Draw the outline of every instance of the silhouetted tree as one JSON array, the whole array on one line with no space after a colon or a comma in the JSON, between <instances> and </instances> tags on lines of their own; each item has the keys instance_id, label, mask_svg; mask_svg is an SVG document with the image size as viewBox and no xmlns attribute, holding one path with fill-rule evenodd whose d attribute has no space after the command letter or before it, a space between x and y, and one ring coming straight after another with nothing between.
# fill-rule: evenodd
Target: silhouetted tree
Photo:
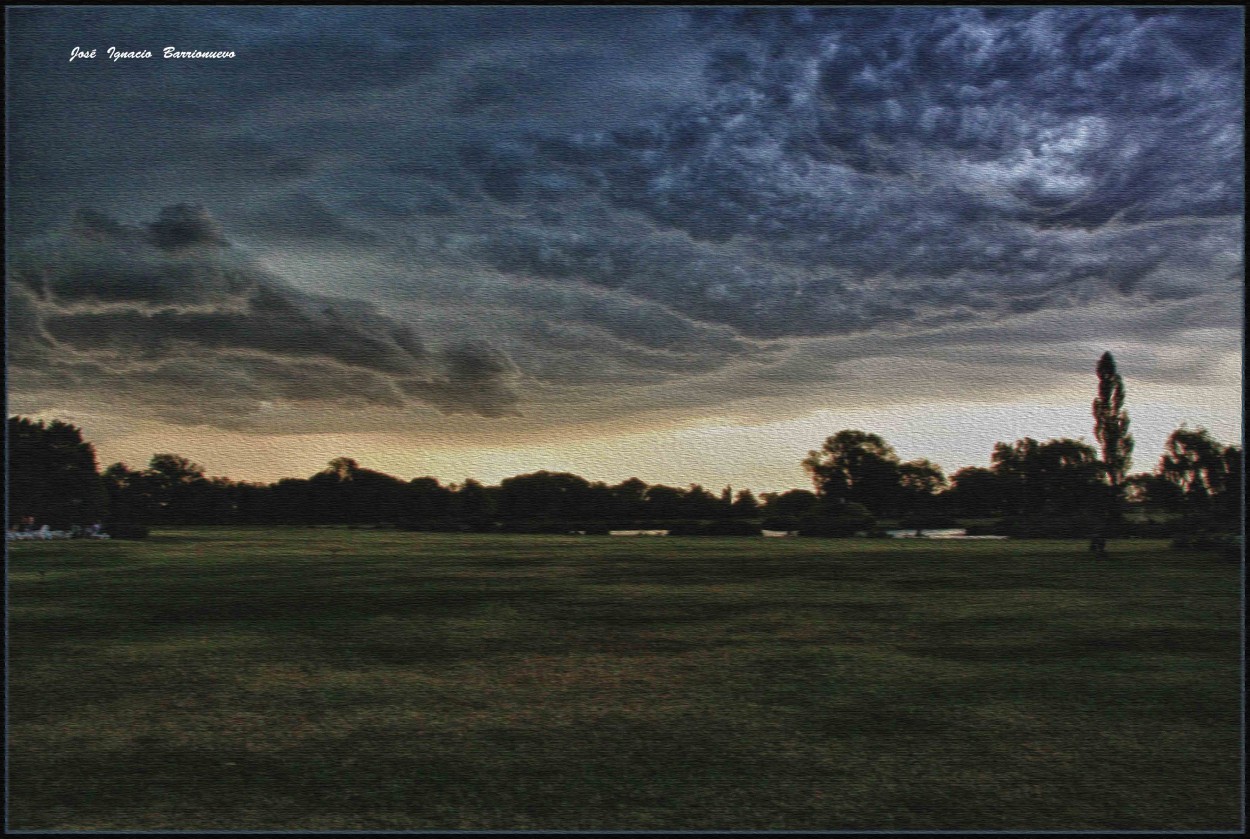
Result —
<instances>
[{"instance_id":1,"label":"silhouetted tree","mask_svg":"<svg viewBox=\"0 0 1250 839\"><path fill-rule=\"evenodd\" d=\"M947 480L940 466L926 459L918 459L900 464L897 469L899 485L898 513L914 516L932 516L936 511L936 505L939 494L947 487Z\"/></svg>"},{"instance_id":2,"label":"silhouetted tree","mask_svg":"<svg viewBox=\"0 0 1250 839\"><path fill-rule=\"evenodd\" d=\"M759 503L752 492L748 489L743 489L738 492L734 499L731 510L733 517L738 518L753 518L758 515L760 507Z\"/></svg>"},{"instance_id":3,"label":"silhouetted tree","mask_svg":"<svg viewBox=\"0 0 1250 839\"><path fill-rule=\"evenodd\" d=\"M151 508L155 513L153 521L144 523L196 524L212 523L212 512L216 506L213 502L215 491L202 466L184 457L171 453L157 453L151 459L147 469L143 470L138 479L140 494L151 500Z\"/></svg>"},{"instance_id":4,"label":"silhouetted tree","mask_svg":"<svg viewBox=\"0 0 1250 839\"><path fill-rule=\"evenodd\" d=\"M1229 523L1239 522L1244 512L1244 451L1240 446L1229 445L1224 448L1224 470L1226 478L1223 491L1216 496L1219 514Z\"/></svg>"},{"instance_id":5,"label":"silhouetted tree","mask_svg":"<svg viewBox=\"0 0 1250 839\"><path fill-rule=\"evenodd\" d=\"M313 504L313 487L308 479L284 478L270 486L269 507L264 518L271 523L302 523L306 524L321 523L318 518L322 513Z\"/></svg>"},{"instance_id":6,"label":"silhouetted tree","mask_svg":"<svg viewBox=\"0 0 1250 839\"><path fill-rule=\"evenodd\" d=\"M552 473L545 470L504 479L499 486L500 514L503 518L513 520L543 520L553 523L586 515L590 499L590 483L582 477L569 473Z\"/></svg>"},{"instance_id":7,"label":"silhouetted tree","mask_svg":"<svg viewBox=\"0 0 1250 839\"><path fill-rule=\"evenodd\" d=\"M453 520L452 509L454 494L450 488L441 486L437 479L429 476L411 479L408 484L406 496L407 500L403 514L399 517L398 522L405 527L412 529L444 530L450 528Z\"/></svg>"},{"instance_id":8,"label":"silhouetted tree","mask_svg":"<svg viewBox=\"0 0 1250 839\"><path fill-rule=\"evenodd\" d=\"M613 501L613 517L622 518L636 518L644 515L648 487L646 483L635 477L631 478L609 488Z\"/></svg>"},{"instance_id":9,"label":"silhouetted tree","mask_svg":"<svg viewBox=\"0 0 1250 839\"><path fill-rule=\"evenodd\" d=\"M455 492L451 506L454 519L462 525L474 530L488 530L498 508L496 494L491 492L475 479L469 478Z\"/></svg>"},{"instance_id":10,"label":"silhouetted tree","mask_svg":"<svg viewBox=\"0 0 1250 839\"><path fill-rule=\"evenodd\" d=\"M11 523L31 515L38 524L61 528L76 524L89 524L103 519L107 513L109 497L98 470L94 447L83 440L81 429L56 419L48 423L17 416L8 418L8 511Z\"/></svg>"},{"instance_id":11,"label":"silhouetted tree","mask_svg":"<svg viewBox=\"0 0 1250 839\"><path fill-rule=\"evenodd\" d=\"M854 502L843 502L822 500L811 513L799 519L798 530L801 536L845 537L871 531L875 525L875 518L865 505Z\"/></svg>"},{"instance_id":12,"label":"silhouetted tree","mask_svg":"<svg viewBox=\"0 0 1250 839\"><path fill-rule=\"evenodd\" d=\"M408 491L406 482L387 474L361 467L354 459L341 457L330 460L326 469L308 479L309 501L317 513L317 521L359 524L397 523L404 519L407 511Z\"/></svg>"},{"instance_id":13,"label":"silhouetted tree","mask_svg":"<svg viewBox=\"0 0 1250 839\"><path fill-rule=\"evenodd\" d=\"M819 501L818 496L809 490L793 489L782 493L765 493L760 496L764 503L763 508L764 514L771 517L801 517L810 513Z\"/></svg>"},{"instance_id":14,"label":"silhouetted tree","mask_svg":"<svg viewBox=\"0 0 1250 839\"><path fill-rule=\"evenodd\" d=\"M169 487L192 483L198 480L205 479L206 473L204 467L184 457L169 453L153 454L146 471L150 478L162 486Z\"/></svg>"},{"instance_id":15,"label":"silhouetted tree","mask_svg":"<svg viewBox=\"0 0 1250 839\"><path fill-rule=\"evenodd\" d=\"M1002 515L1012 503L1003 476L993 470L980 467L965 467L952 475L949 487L943 495L948 509L955 514L974 517L985 517Z\"/></svg>"},{"instance_id":16,"label":"silhouetted tree","mask_svg":"<svg viewBox=\"0 0 1250 839\"><path fill-rule=\"evenodd\" d=\"M1130 422L1128 414L1124 407L1125 390L1111 353L1106 351L1097 363L1098 395L1091 405L1094 421L1094 435L1101 447L1102 461L1110 486L1117 491L1122 486L1130 465L1134 442L1128 431Z\"/></svg>"},{"instance_id":17,"label":"silhouetted tree","mask_svg":"<svg viewBox=\"0 0 1250 839\"><path fill-rule=\"evenodd\" d=\"M1098 509L1105 486L1101 481L1102 468L1097 451L1084 442L1068 439L1053 439L1043 443L1026 437L1013 444L997 443L992 455L993 471L1000 478L1006 506L1013 515L1034 518L1061 516L1070 521L1087 518L1090 511Z\"/></svg>"},{"instance_id":18,"label":"silhouetted tree","mask_svg":"<svg viewBox=\"0 0 1250 839\"><path fill-rule=\"evenodd\" d=\"M235 482L230 490L234 501L234 511L235 521L242 524L258 524L270 522L270 510L272 503L272 486L253 482Z\"/></svg>"},{"instance_id":19,"label":"silhouetted tree","mask_svg":"<svg viewBox=\"0 0 1250 839\"><path fill-rule=\"evenodd\" d=\"M1094 421L1094 435L1101 447L1102 465L1108 486L1105 517L1112 521L1120 519L1124 482L1130 465L1134 441L1128 432L1129 416L1124 407L1125 390L1111 353L1105 351L1096 366L1098 382L1098 394L1091 404Z\"/></svg>"},{"instance_id":20,"label":"silhouetted tree","mask_svg":"<svg viewBox=\"0 0 1250 839\"><path fill-rule=\"evenodd\" d=\"M699 484L691 484L683 494L681 505L681 513L683 517L695 519L720 517L722 506L718 498Z\"/></svg>"},{"instance_id":21,"label":"silhouetted tree","mask_svg":"<svg viewBox=\"0 0 1250 839\"><path fill-rule=\"evenodd\" d=\"M645 494L647 516L659 518L678 518L683 516L684 508L684 494L682 490L664 485L653 485L648 487Z\"/></svg>"},{"instance_id":22,"label":"silhouetted tree","mask_svg":"<svg viewBox=\"0 0 1250 839\"><path fill-rule=\"evenodd\" d=\"M1165 444L1165 452L1159 464L1159 474L1179 491L1181 498L1191 503L1203 503L1225 490L1227 481L1226 463L1222 447L1205 428L1190 429L1183 426L1171 433Z\"/></svg>"},{"instance_id":23,"label":"silhouetted tree","mask_svg":"<svg viewBox=\"0 0 1250 839\"><path fill-rule=\"evenodd\" d=\"M862 504L871 511L890 514L896 510L899 498L899 459L893 448L880 436L857 430L844 430L826 439L820 450L811 452L802 464L812 477L816 490L822 501L836 503L845 502Z\"/></svg>"},{"instance_id":24,"label":"silhouetted tree","mask_svg":"<svg viewBox=\"0 0 1250 839\"><path fill-rule=\"evenodd\" d=\"M1242 451L1238 446L1225 446L1216 441L1205 428L1190 429L1183 425L1168 437L1156 474L1170 489L1164 491L1172 509L1181 511L1186 517L1213 516L1231 523L1239 517L1241 507Z\"/></svg>"},{"instance_id":25,"label":"silhouetted tree","mask_svg":"<svg viewBox=\"0 0 1250 839\"><path fill-rule=\"evenodd\" d=\"M129 468L125 463L119 462L110 465L102 472L102 480L109 497L109 514L107 520L108 524L149 524L157 521L159 512L155 500L148 490L141 471Z\"/></svg>"}]
</instances>

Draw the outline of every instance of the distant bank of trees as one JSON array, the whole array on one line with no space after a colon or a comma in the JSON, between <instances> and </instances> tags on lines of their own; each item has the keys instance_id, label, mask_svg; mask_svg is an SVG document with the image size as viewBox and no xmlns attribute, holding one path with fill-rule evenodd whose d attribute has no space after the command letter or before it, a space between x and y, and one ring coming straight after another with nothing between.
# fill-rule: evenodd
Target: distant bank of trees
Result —
<instances>
[{"instance_id":1,"label":"distant bank of trees","mask_svg":"<svg viewBox=\"0 0 1250 839\"><path fill-rule=\"evenodd\" d=\"M1176 527L1236 530L1240 522L1243 456L1240 447L1219 443L1203 428L1174 430L1154 471L1130 474L1132 444L1122 385L1109 352L1098 363L1099 391L1093 405L1094 433L1102 451L1073 438L996 443L989 468L967 467L947 477L939 466L923 458L904 462L881 436L855 429L833 434L803 462L813 488L755 495L748 489L711 491L695 483L685 487L650 485L634 477L611 486L568 473L541 471L507 478L494 487L472 480L446 486L433 477L403 479L365 468L349 457L336 458L315 475L263 484L207 476L204 467L172 453L155 454L144 469L115 463L98 473L94 449L72 424L9 418L9 524L29 518L58 527L104 520L108 525L265 524L392 525L411 529L531 532L603 531L616 527L662 527L676 533L751 534L762 528L836 537L871 530L884 518L902 527L945 526L962 519L990 520L999 530L1024 535L1075 535L1123 530L1126 509L1149 510Z\"/></svg>"},{"instance_id":2,"label":"distant bank of trees","mask_svg":"<svg viewBox=\"0 0 1250 839\"><path fill-rule=\"evenodd\" d=\"M713 493L696 484L683 488L647 484L635 478L614 485L589 481L575 474L543 471L506 478L497 486L486 486L473 479L446 485L431 476L405 480L363 467L350 457L335 458L325 469L305 479L286 478L268 485L208 477L202 467L176 455L157 454L146 469L136 470L117 463L104 470L103 479L115 515L120 519L153 524L388 524L415 529L454 530L568 531L603 524L654 521L738 519L758 517L760 504L749 491Z\"/></svg>"}]
</instances>

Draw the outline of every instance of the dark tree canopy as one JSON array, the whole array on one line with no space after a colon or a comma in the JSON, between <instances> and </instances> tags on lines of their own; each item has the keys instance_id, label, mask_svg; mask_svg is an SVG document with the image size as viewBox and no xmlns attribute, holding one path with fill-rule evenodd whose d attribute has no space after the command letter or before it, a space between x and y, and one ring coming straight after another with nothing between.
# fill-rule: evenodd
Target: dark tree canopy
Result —
<instances>
[{"instance_id":1,"label":"dark tree canopy","mask_svg":"<svg viewBox=\"0 0 1250 839\"><path fill-rule=\"evenodd\" d=\"M759 502L751 491L747 489L742 489L736 494L733 501L731 509L733 516L739 518L753 518L758 514L760 507Z\"/></svg>"},{"instance_id":2,"label":"dark tree canopy","mask_svg":"<svg viewBox=\"0 0 1250 839\"><path fill-rule=\"evenodd\" d=\"M815 507L819 500L816 494L808 490L793 489L782 493L762 493L761 498L764 502L764 511L768 516L783 517L801 517L810 513Z\"/></svg>"},{"instance_id":3,"label":"dark tree canopy","mask_svg":"<svg viewBox=\"0 0 1250 839\"><path fill-rule=\"evenodd\" d=\"M1179 502L1193 506L1207 504L1218 499L1235 495L1241 490L1241 447L1220 445L1205 428L1190 429L1183 426L1171 434L1165 444L1165 452L1160 461L1158 469L1158 476L1174 489L1173 497Z\"/></svg>"},{"instance_id":4,"label":"dark tree canopy","mask_svg":"<svg viewBox=\"0 0 1250 839\"><path fill-rule=\"evenodd\" d=\"M505 478L499 486L500 514L506 518L522 518L549 519L564 517L575 517L587 515L591 499L591 484L585 478L569 473L539 472Z\"/></svg>"},{"instance_id":5,"label":"dark tree canopy","mask_svg":"<svg viewBox=\"0 0 1250 839\"><path fill-rule=\"evenodd\" d=\"M33 517L36 522L58 528L89 524L102 520L108 511L108 495L99 474L94 447L83 440L81 428L55 419L47 423L22 417L9 417L8 422L8 502L10 522L19 522L27 516Z\"/></svg>"},{"instance_id":6,"label":"dark tree canopy","mask_svg":"<svg viewBox=\"0 0 1250 839\"><path fill-rule=\"evenodd\" d=\"M811 476L818 495L825 501L859 503L871 510L880 508L891 501L898 483L898 457L893 448L879 435L847 429L827 438L820 450L810 452L803 464Z\"/></svg>"},{"instance_id":7,"label":"dark tree canopy","mask_svg":"<svg viewBox=\"0 0 1250 839\"><path fill-rule=\"evenodd\" d=\"M1069 439L1053 439L1043 443L1027 436L1013 444L997 443L992 455L993 471L999 479L1004 505L1012 515L1030 517L1087 517L1097 510L1106 487L1100 480L1102 470L1097 451L1085 442Z\"/></svg>"},{"instance_id":8,"label":"dark tree canopy","mask_svg":"<svg viewBox=\"0 0 1250 839\"><path fill-rule=\"evenodd\" d=\"M953 474L949 488L944 495L948 509L955 514L969 516L994 516L1003 514L1009 502L1003 476L991 469L980 467L964 467Z\"/></svg>"},{"instance_id":9,"label":"dark tree canopy","mask_svg":"<svg viewBox=\"0 0 1250 839\"><path fill-rule=\"evenodd\" d=\"M936 506L938 494L946 488L947 481L940 467L925 458L902 463L891 445L878 435L857 430L843 430L827 439L820 450L811 452L803 465L811 476L821 501L827 504L853 503L862 505L875 515L905 517L931 514Z\"/></svg>"}]
</instances>

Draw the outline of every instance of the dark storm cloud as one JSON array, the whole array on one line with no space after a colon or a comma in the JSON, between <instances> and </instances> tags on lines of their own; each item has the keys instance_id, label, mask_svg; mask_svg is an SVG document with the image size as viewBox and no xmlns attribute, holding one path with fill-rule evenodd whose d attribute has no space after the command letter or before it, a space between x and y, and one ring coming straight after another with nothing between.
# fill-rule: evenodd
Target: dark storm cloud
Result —
<instances>
[{"instance_id":1,"label":"dark storm cloud","mask_svg":"<svg viewBox=\"0 0 1250 839\"><path fill-rule=\"evenodd\" d=\"M77 216L75 245L23 276L17 302L40 312L22 352L64 347L83 365L103 353L131 353L154 370L183 345L226 358L240 406L283 390L275 363L301 385L322 376L330 393L359 388L378 404L422 403L492 416L515 409L517 377L526 375L552 411L597 394L626 412L665 403L699 406L764 392L800 394L845 379L844 366L892 353L917 358L944 353L970 370L999 363L983 346L999 337L1003 358L1052 339L1056 321L1093 311L1084 328L1173 340L1186 302L1221 326L1240 300L1243 169L1242 17L1238 9L1014 8L494 9L311 8L16 9L11 20L11 206L16 239L33 241L93 196L110 214ZM122 42L235 49L241 58L223 62L70 63L46 46ZM221 228L283 271L282 280L237 265ZM180 208L144 226L153 208L191 199L208 206L211 216ZM407 322L447 351L425 351L395 331ZM325 302L346 288L380 308ZM101 241L88 261L72 254Z\"/></svg>"},{"instance_id":2,"label":"dark storm cloud","mask_svg":"<svg viewBox=\"0 0 1250 839\"><path fill-rule=\"evenodd\" d=\"M411 326L381 314L373 304L299 292L229 245L218 223L200 206L178 205L162 209L156 222L142 227L128 226L95 211L78 212L67 233L51 235L15 258L10 280L11 371L21 382L46 387L113 388L164 403L163 416L175 416L184 396L195 395L197 416L211 403L224 414L254 412L263 400L277 398L306 402L341 401L403 406L407 395L447 413L514 414L519 398L513 387L518 370L488 343L459 343L437 352L427 349Z\"/></svg>"},{"instance_id":3,"label":"dark storm cloud","mask_svg":"<svg viewBox=\"0 0 1250 839\"><path fill-rule=\"evenodd\" d=\"M147 226L149 237L152 243L162 250L171 251L202 246L221 247L226 245L224 235L219 226L203 208L183 204L165 208L161 210L157 221Z\"/></svg>"},{"instance_id":4,"label":"dark storm cloud","mask_svg":"<svg viewBox=\"0 0 1250 839\"><path fill-rule=\"evenodd\" d=\"M886 273L906 280L879 285L882 320L910 316L887 300L892 292L906 293L913 310L944 302L928 298L922 279L960 276L951 297L986 283L994 291L989 313L997 313L1011 297L1101 274L1117 289L1152 269L1165 249L1124 248L1119 231L1077 249L1057 249L1051 230L1102 228L1179 217L1219 217L1239 212L1242 191L1240 65L1236 27L1214 34L1216 59L1191 56L1184 14L1143 19L1125 11L1022 10L990 15L977 10L873 10L795 13L824 26L752 26L781 12L708 23L707 100L627 130L552 139L523 148L513 143L466 158L489 193L517 202L526 174L547 168L580 185L598 185L606 200L713 245L741 236L775 261L836 267L832 277L814 277L809 290L823 299L810 311L851 310L838 324L804 319L797 308L782 307L775 322L737 316L688 297L675 303L750 331L794 329L808 334L876 324L848 280ZM576 252L547 257L547 276L572 274ZM709 289L722 280L718 273L694 279ZM656 295L672 295L677 284L660 281ZM1148 237L1157 242L1176 233L1155 229Z\"/></svg>"},{"instance_id":5,"label":"dark storm cloud","mask_svg":"<svg viewBox=\"0 0 1250 839\"><path fill-rule=\"evenodd\" d=\"M754 337L836 335L908 324L1007 318L1045 306L1062 305L1093 280L1110 296L1128 295L1190 232L1158 222L1226 219L1240 213L1242 184L1239 30L1210 25L1213 10L1146 17L1122 10L908 10L700 13L694 27L704 54L703 96L610 130L505 130L458 145L454 178L472 175L484 209L507 216L495 235L477 242L478 257L495 270L621 290ZM1196 58L1191 22L1212 36L1212 52Z\"/></svg>"}]
</instances>

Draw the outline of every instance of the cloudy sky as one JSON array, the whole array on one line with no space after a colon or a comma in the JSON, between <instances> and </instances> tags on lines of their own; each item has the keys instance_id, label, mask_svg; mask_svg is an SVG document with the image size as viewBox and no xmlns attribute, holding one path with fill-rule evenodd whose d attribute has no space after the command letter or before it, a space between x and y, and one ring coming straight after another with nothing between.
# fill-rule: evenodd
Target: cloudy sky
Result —
<instances>
[{"instance_id":1,"label":"cloudy sky","mask_svg":"<svg viewBox=\"0 0 1250 839\"><path fill-rule=\"evenodd\" d=\"M799 459L828 435L848 426L882 433L907 458L927 455L948 469L985 463L995 440L1091 436L1089 411L1097 356L1111 349L1125 378L1140 469L1153 467L1167 433L1182 421L1240 440L1243 251L1243 25L1241 9L912 8L748 9L608 8L68 7L8 9L9 412L69 419L83 427L105 463L174 450L240 480L311 474L339 454L397 475L488 480L547 467L598 479L782 488L805 485ZM162 59L166 48L235 51L234 59ZM107 49L151 51L154 58L111 60ZM98 57L68 60L74 46Z\"/></svg>"}]
</instances>

